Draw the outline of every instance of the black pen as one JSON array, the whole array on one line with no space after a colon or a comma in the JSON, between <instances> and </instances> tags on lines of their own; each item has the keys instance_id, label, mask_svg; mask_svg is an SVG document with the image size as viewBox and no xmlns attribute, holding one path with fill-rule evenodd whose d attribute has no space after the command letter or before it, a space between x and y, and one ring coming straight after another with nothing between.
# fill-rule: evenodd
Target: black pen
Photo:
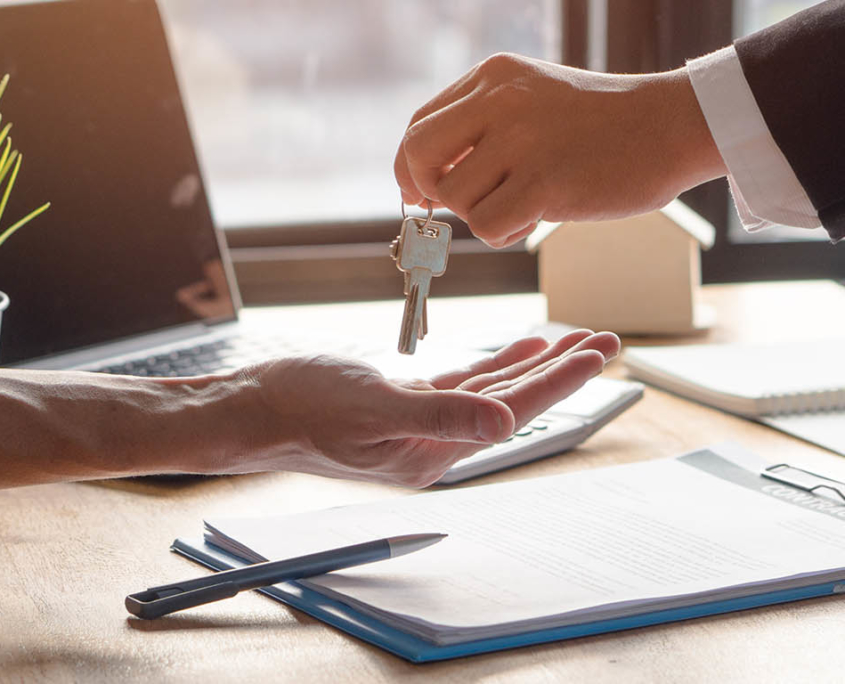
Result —
<instances>
[{"instance_id":1,"label":"black pen","mask_svg":"<svg viewBox=\"0 0 845 684\"><path fill-rule=\"evenodd\" d=\"M318 575L337 570L374 562L411 553L440 541L448 535L439 534L414 534L391 537L329 550L290 559L262 562L245 567L227 570L203 577L150 588L126 597L125 606L131 614L144 619L154 619L173 612L231 597L244 590L255 589L287 581Z\"/></svg>"}]
</instances>

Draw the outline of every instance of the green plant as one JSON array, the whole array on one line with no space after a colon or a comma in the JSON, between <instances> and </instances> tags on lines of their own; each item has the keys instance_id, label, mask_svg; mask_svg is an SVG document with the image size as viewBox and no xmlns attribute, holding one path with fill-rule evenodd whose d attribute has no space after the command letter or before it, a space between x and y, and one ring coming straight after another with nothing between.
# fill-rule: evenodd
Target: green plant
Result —
<instances>
[{"instance_id":1,"label":"green plant","mask_svg":"<svg viewBox=\"0 0 845 684\"><path fill-rule=\"evenodd\" d=\"M8 122L0 131L0 147L2 151L0 155L0 193L0 226L2 222L2 218L21 166L22 160L22 154L12 148L12 141L9 135L12 124ZM50 207L51 203L47 202L7 228L0 231L0 246L4 243L12 234ZM0 99L1 99L10 78L7 73L0 81ZM8 180L4 191L2 186L8 176ZM0 114L0 124L2 124L2 114Z\"/></svg>"}]
</instances>

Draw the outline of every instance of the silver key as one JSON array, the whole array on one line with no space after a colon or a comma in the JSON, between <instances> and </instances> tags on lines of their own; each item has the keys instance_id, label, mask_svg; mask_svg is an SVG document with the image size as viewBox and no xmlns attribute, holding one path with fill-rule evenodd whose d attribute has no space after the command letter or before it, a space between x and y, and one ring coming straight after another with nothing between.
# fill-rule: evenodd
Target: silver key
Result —
<instances>
[{"instance_id":1,"label":"silver key","mask_svg":"<svg viewBox=\"0 0 845 684\"><path fill-rule=\"evenodd\" d=\"M446 223L432 221L432 207L429 201L427 218L405 217L400 234L391 245L391 255L397 263L397 268L405 273L405 289L406 298L398 348L400 353L411 354L415 352L417 340L424 338L428 331L427 310L427 301L432 277L440 276L445 273L451 241L451 226Z\"/></svg>"}]
</instances>

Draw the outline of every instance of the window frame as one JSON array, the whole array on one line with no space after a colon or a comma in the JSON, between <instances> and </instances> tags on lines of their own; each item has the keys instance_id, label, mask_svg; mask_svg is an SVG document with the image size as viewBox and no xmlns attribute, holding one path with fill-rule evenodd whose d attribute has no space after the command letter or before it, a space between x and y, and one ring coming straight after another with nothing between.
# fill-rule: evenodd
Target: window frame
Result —
<instances>
[{"instance_id":1,"label":"window frame","mask_svg":"<svg viewBox=\"0 0 845 684\"><path fill-rule=\"evenodd\" d=\"M398 235L400 220L383 221L290 225L265 228L238 228L225 233L241 296L246 305L390 299L403 297L403 281L389 255L389 243ZM472 237L466 225L454 216L437 213L435 219L449 222L454 231L448 271L437 281L437 296L453 296L537 291L537 259L519 244L505 250L494 250Z\"/></svg>"}]
</instances>

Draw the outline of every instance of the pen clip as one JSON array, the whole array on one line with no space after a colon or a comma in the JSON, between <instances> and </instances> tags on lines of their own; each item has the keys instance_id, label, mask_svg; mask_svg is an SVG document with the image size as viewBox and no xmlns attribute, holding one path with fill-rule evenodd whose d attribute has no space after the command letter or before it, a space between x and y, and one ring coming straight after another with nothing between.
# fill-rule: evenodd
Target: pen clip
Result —
<instances>
[{"instance_id":1,"label":"pen clip","mask_svg":"<svg viewBox=\"0 0 845 684\"><path fill-rule=\"evenodd\" d=\"M845 483L784 463L769 466L760 473L762 477L783 483L807 492L814 493L818 490L828 490L834 492L840 500L845 501Z\"/></svg>"},{"instance_id":2,"label":"pen clip","mask_svg":"<svg viewBox=\"0 0 845 684\"><path fill-rule=\"evenodd\" d=\"M153 619L188 608L235 596L240 591L240 587L235 583L228 581L188 590L174 589L169 588L163 591L157 588L149 589L125 597L125 606L130 613L144 619Z\"/></svg>"}]
</instances>

